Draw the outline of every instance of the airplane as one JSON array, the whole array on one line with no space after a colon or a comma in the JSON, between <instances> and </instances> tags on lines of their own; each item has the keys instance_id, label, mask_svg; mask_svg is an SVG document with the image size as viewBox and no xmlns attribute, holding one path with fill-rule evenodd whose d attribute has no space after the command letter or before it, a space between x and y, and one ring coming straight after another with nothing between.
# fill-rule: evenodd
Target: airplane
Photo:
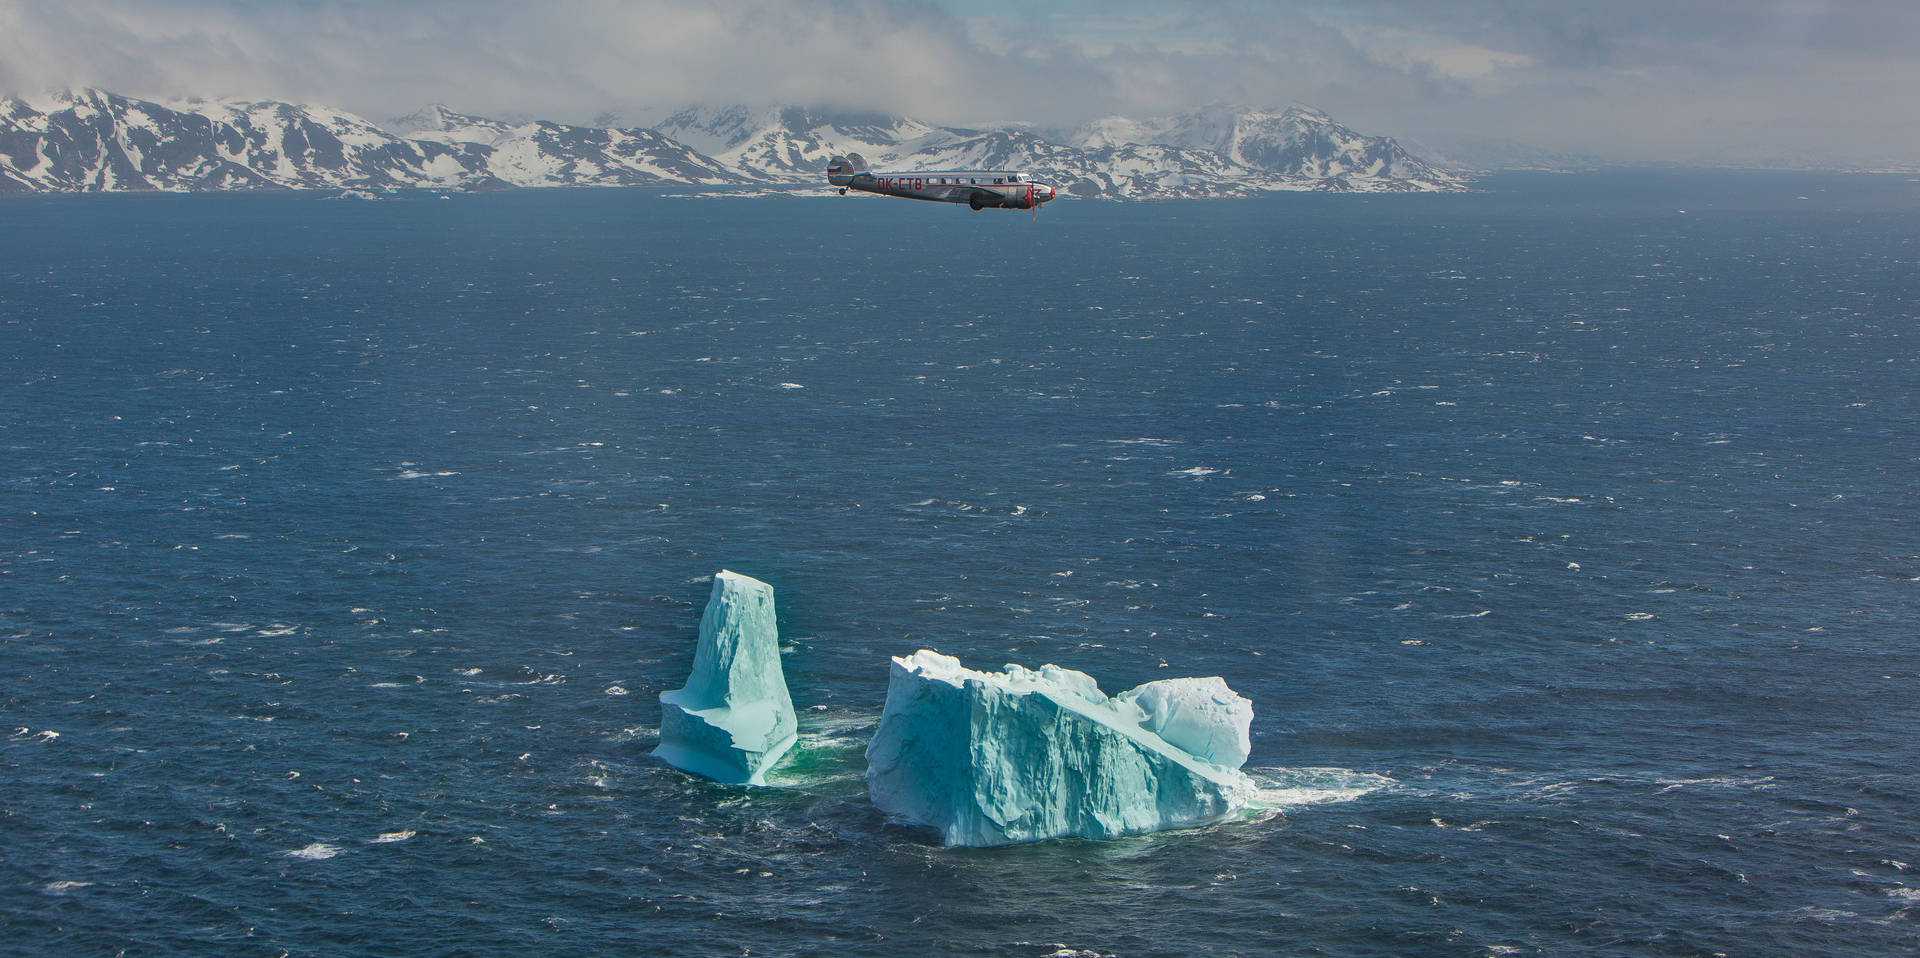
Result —
<instances>
[{"instance_id":1,"label":"airplane","mask_svg":"<svg viewBox=\"0 0 1920 958\"><path fill-rule=\"evenodd\" d=\"M829 183L843 195L850 189L896 197L967 204L975 211L989 208L1038 210L1039 206L1055 198L1057 191L1051 186L1033 181L1024 171L921 171L893 173L872 171L859 153L831 156L827 172Z\"/></svg>"}]
</instances>

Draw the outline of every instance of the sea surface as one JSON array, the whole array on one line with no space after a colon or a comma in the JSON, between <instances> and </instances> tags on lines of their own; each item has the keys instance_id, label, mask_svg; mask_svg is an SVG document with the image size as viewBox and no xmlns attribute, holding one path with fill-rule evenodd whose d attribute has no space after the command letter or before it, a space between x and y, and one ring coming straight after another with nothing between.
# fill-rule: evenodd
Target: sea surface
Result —
<instances>
[{"instance_id":1,"label":"sea surface","mask_svg":"<svg viewBox=\"0 0 1920 958\"><path fill-rule=\"evenodd\" d=\"M1340 956L1911 954L1920 947L1920 189L1914 177L1667 173L1495 177L1474 194L1050 204L1037 216L872 198L729 198L631 190L542 190L366 202L306 194L11 197L0 202L0 947L3 955ZM1251 770L1274 807L1211 827L1117 840L950 850L866 801L863 752L885 696L888 659L926 647L981 668L1054 663L1092 673L1109 693L1162 677L1218 674L1255 703ZM769 789L712 785L654 761L660 692L683 684L711 575L724 567L773 583L802 742Z\"/></svg>"}]
</instances>

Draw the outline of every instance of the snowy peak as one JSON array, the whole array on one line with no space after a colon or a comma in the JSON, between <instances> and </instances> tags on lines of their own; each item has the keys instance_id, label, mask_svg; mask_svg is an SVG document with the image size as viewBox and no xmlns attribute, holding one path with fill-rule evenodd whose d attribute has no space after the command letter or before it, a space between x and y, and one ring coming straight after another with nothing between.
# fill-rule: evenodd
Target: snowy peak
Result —
<instances>
[{"instance_id":1,"label":"snowy peak","mask_svg":"<svg viewBox=\"0 0 1920 958\"><path fill-rule=\"evenodd\" d=\"M1251 109L1229 104L1217 103L1175 115L1141 120L1115 116L1094 121L1066 134L1066 139L1076 145L1091 148L1136 144L1225 152L1239 127L1255 124L1301 126L1313 123L1332 123L1331 118L1318 111L1297 107L1279 112Z\"/></svg>"},{"instance_id":2,"label":"snowy peak","mask_svg":"<svg viewBox=\"0 0 1920 958\"><path fill-rule=\"evenodd\" d=\"M1462 180L1416 161L1387 138L1363 136L1344 128L1320 111L1297 107L1275 112L1218 104L1175 116L1145 120L1111 116L1066 134L1047 135L1020 128L976 129L938 126L899 116L834 114L794 107L690 109L671 115L657 130L707 153L750 178L764 182L799 183L815 181L829 156L858 151L877 167L900 169L1004 168L1030 170L1080 196L1151 198L1246 195L1267 190L1405 191L1460 189Z\"/></svg>"},{"instance_id":3,"label":"snowy peak","mask_svg":"<svg viewBox=\"0 0 1920 958\"><path fill-rule=\"evenodd\" d=\"M0 175L31 190L88 191L163 189L251 188L270 185L232 156L239 147L228 132L202 120L147 101L82 88L57 92L33 101L11 101L4 107L9 126L0 135Z\"/></svg>"},{"instance_id":4,"label":"snowy peak","mask_svg":"<svg viewBox=\"0 0 1920 958\"><path fill-rule=\"evenodd\" d=\"M779 138L842 139L869 144L897 144L924 136L935 128L914 120L885 114L838 112L795 106L748 107L741 104L715 108L691 107L677 111L654 129L695 149L716 156L749 150L753 144Z\"/></svg>"},{"instance_id":5,"label":"snowy peak","mask_svg":"<svg viewBox=\"0 0 1920 958\"><path fill-rule=\"evenodd\" d=\"M891 115L832 112L793 106L754 108L737 105L718 108L688 108L675 113L655 128L657 132L717 159L750 179L771 182L817 180L830 155L859 151L875 164L887 165L915 152L910 147L946 132L916 120Z\"/></svg>"},{"instance_id":6,"label":"snowy peak","mask_svg":"<svg viewBox=\"0 0 1920 958\"><path fill-rule=\"evenodd\" d=\"M502 121L472 116L455 112L440 104L432 104L416 112L389 122L388 129L397 135L414 139L425 139L451 143L492 144L512 134L513 126Z\"/></svg>"},{"instance_id":7,"label":"snowy peak","mask_svg":"<svg viewBox=\"0 0 1920 958\"><path fill-rule=\"evenodd\" d=\"M13 97L0 98L0 133L15 132L44 133L46 117L44 113L25 100Z\"/></svg>"},{"instance_id":8,"label":"snowy peak","mask_svg":"<svg viewBox=\"0 0 1920 958\"><path fill-rule=\"evenodd\" d=\"M587 127L539 121L513 128L492 142L488 156L489 170L505 182L518 186L621 186L671 184L729 184L742 182L744 178L718 161L651 130Z\"/></svg>"},{"instance_id":9,"label":"snowy peak","mask_svg":"<svg viewBox=\"0 0 1920 958\"><path fill-rule=\"evenodd\" d=\"M688 108L650 129L508 121L464 114L437 103L380 127L357 115L332 108L272 101L183 99L161 104L81 87L34 99L0 98L0 192L113 190L495 188L511 186L770 185L818 187L828 157L858 151L877 167L900 169L1025 169L1075 195L1126 198L1238 196L1273 190L1417 191L1461 189L1464 181L1412 158L1390 138L1357 135L1318 111L1296 108L1275 112L1219 105L1148 121L1111 116L1067 133L1045 133L1018 126L980 129L940 126L898 115L842 112L795 106Z\"/></svg>"},{"instance_id":10,"label":"snowy peak","mask_svg":"<svg viewBox=\"0 0 1920 958\"><path fill-rule=\"evenodd\" d=\"M1153 144L1178 150L1214 153L1235 167L1296 182L1310 182L1316 189L1441 190L1462 188L1460 178L1417 160L1389 138L1364 136L1345 127L1323 112L1300 106L1277 111L1216 104L1168 117L1139 120L1117 117L1102 118L1068 133L1065 139L1088 150L1112 149L1131 144Z\"/></svg>"},{"instance_id":11,"label":"snowy peak","mask_svg":"<svg viewBox=\"0 0 1920 958\"><path fill-rule=\"evenodd\" d=\"M429 107L393 125L412 135L397 135L343 110L273 101L182 99L163 105L87 89L60 91L37 101L0 100L0 191L51 191L190 190L275 188L368 190L411 188L489 189L515 185L646 185L666 183L739 183L747 180L710 159L651 131L577 127L543 121L518 125L456 113L442 106Z\"/></svg>"},{"instance_id":12,"label":"snowy peak","mask_svg":"<svg viewBox=\"0 0 1920 958\"><path fill-rule=\"evenodd\" d=\"M715 155L737 149L762 130L774 125L770 118L741 106L733 106L718 109L690 108L679 110L654 128L658 131L702 152Z\"/></svg>"}]
</instances>

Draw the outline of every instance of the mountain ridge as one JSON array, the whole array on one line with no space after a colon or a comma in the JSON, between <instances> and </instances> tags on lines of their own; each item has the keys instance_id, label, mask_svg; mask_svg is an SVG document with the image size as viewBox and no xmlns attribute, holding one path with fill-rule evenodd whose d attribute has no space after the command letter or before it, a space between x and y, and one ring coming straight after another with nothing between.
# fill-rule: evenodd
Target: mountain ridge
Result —
<instances>
[{"instance_id":1,"label":"mountain ridge","mask_svg":"<svg viewBox=\"0 0 1920 958\"><path fill-rule=\"evenodd\" d=\"M466 114L437 103L382 125L343 110L269 100L187 98L153 101L80 87L33 98L0 97L0 192L198 191L256 189L357 190L433 189L478 190L551 186L723 186L757 188L820 187L828 156L859 151L878 167L1026 169L1075 196L1132 199L1238 196L1281 190L1396 192L1461 190L1468 181L1410 155L1391 138L1363 136L1311 109L1261 110L1218 104L1170 117L1136 120L1113 116L1075 130L1047 131L1014 124L988 128L948 127L898 115L839 113L794 105L688 107L652 127L586 126L539 120L519 122Z\"/></svg>"}]
</instances>

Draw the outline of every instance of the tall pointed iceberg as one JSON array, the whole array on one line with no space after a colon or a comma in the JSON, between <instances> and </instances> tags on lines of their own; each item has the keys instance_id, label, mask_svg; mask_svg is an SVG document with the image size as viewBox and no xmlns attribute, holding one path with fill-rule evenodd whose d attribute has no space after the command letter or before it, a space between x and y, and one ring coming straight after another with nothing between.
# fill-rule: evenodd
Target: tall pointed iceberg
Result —
<instances>
[{"instance_id":1,"label":"tall pointed iceberg","mask_svg":"<svg viewBox=\"0 0 1920 958\"><path fill-rule=\"evenodd\" d=\"M888 694L879 727L867 751L869 792L877 805L888 812L935 828L948 845L989 846L1067 836L1100 838L1205 824L1228 816L1257 797L1257 786L1237 768L1245 761L1253 707L1218 678L1161 680L1109 698L1088 674L1048 665L1036 671L1009 664L1001 674L967 670L956 658L924 650L893 660Z\"/></svg>"},{"instance_id":2,"label":"tall pointed iceberg","mask_svg":"<svg viewBox=\"0 0 1920 958\"><path fill-rule=\"evenodd\" d=\"M796 741L796 718L781 666L772 586L756 579L724 570L717 574L701 621L691 674L684 688L661 693L660 745L651 753L676 767L726 783L764 785L764 775Z\"/></svg>"}]
</instances>

